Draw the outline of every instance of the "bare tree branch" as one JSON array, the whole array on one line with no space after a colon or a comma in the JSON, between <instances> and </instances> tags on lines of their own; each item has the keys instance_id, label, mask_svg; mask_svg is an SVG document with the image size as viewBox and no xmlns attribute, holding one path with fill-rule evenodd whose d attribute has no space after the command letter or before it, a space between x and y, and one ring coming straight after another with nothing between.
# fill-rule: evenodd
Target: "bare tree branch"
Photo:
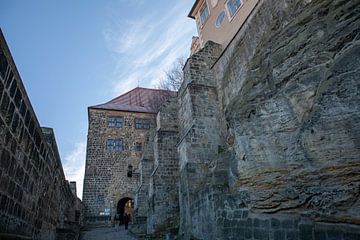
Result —
<instances>
[{"instance_id":1,"label":"bare tree branch","mask_svg":"<svg viewBox=\"0 0 360 240\"><path fill-rule=\"evenodd\" d=\"M184 64L185 66L186 59L184 56L180 56L182 57L177 58L170 69L166 71L165 72L165 78L161 80L158 86L158 88L167 90L176 91L179 89L184 79L183 70Z\"/></svg>"}]
</instances>

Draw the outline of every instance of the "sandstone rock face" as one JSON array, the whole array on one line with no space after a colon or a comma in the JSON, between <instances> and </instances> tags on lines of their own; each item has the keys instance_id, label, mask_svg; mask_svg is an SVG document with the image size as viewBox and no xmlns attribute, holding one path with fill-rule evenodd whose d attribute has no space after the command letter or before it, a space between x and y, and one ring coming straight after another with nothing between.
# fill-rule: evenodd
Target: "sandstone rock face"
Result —
<instances>
[{"instance_id":1,"label":"sandstone rock face","mask_svg":"<svg viewBox=\"0 0 360 240\"><path fill-rule=\"evenodd\" d=\"M358 143L360 138L359 132L360 102L359 88L360 54L359 19L359 1L313 1L303 7L299 16L285 24L285 19L280 16L276 19L277 28L264 33L254 50L254 54L245 65L236 65L235 61L229 64L226 70L229 76L235 74L237 67L242 69L242 82L235 97L228 99L229 103L226 107L226 117L230 126L229 133L235 137L235 143L231 147L234 152L231 171L234 177L232 187L246 191L253 189L249 205L253 209L260 212L269 213L305 210L319 221L341 221L359 223L360 217L358 197L359 177L359 161L360 151ZM225 87L237 79L225 76L223 83ZM233 54L243 51L248 42L244 41ZM259 10L253 21L261 14L261 8L265 7L265 3ZM288 6L302 1L289 1Z\"/></svg>"},{"instance_id":2,"label":"sandstone rock face","mask_svg":"<svg viewBox=\"0 0 360 240\"><path fill-rule=\"evenodd\" d=\"M204 239L360 239L360 202L359 198L360 174L359 149L360 91L360 1L320 0L307 1L297 0L275 1L260 1L246 23L228 47L210 64L205 53L215 53L219 47L210 42L202 51L192 56L185 67L185 82L179 92L179 105L180 132L187 144L179 143L180 165L180 213L181 219L180 234L185 239L195 238ZM206 133L220 146L215 152L212 145L201 145L207 140ZM200 88L199 84L214 86L213 97L204 87ZM219 126L206 120L216 117ZM199 134L195 129L203 129L204 135ZM195 144L199 139L201 144Z\"/></svg>"}]
</instances>

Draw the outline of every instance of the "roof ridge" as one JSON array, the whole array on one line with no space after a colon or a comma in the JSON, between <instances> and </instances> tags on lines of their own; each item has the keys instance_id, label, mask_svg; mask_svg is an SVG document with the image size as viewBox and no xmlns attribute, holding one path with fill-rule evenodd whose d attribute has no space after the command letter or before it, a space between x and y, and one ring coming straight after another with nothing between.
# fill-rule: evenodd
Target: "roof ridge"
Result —
<instances>
[{"instance_id":1,"label":"roof ridge","mask_svg":"<svg viewBox=\"0 0 360 240\"><path fill-rule=\"evenodd\" d=\"M116 109L120 108L125 109L138 109L138 107L145 108L153 108L157 106L160 102L164 101L164 97L167 98L171 96L175 97L177 92L163 89L155 89L140 87L136 87L131 90L120 95L104 103L92 106L89 108L112 108Z\"/></svg>"}]
</instances>

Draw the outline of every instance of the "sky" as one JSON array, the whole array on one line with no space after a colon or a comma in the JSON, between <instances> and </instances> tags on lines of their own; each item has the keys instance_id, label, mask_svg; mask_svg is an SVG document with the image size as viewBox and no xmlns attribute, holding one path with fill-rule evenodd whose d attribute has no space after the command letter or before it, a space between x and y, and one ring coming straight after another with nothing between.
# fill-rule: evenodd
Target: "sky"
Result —
<instances>
[{"instance_id":1,"label":"sky","mask_svg":"<svg viewBox=\"0 0 360 240\"><path fill-rule=\"evenodd\" d=\"M53 0L0 0L0 25L40 124L54 129L66 178L70 181L77 181L77 194L81 199L85 163L87 130L88 126L87 107L105 102L135 87L156 87L160 79L164 78L164 72L169 69L178 57L189 56L192 36L197 35L194 21L187 17L194 0Z\"/></svg>"}]
</instances>

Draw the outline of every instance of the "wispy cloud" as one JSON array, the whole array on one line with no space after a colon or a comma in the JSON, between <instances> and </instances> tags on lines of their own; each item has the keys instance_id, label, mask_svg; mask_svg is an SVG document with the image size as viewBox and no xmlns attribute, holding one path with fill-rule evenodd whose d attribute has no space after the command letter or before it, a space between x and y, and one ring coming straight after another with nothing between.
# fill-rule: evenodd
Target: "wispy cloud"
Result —
<instances>
[{"instance_id":1,"label":"wispy cloud","mask_svg":"<svg viewBox=\"0 0 360 240\"><path fill-rule=\"evenodd\" d=\"M66 156L65 157L64 170L66 177L67 180L72 181L76 181L77 189L77 194L80 199L82 199L83 187L83 182L85 169L86 149L86 145L84 142L80 142L76 144L75 143L74 149Z\"/></svg>"},{"instance_id":2,"label":"wispy cloud","mask_svg":"<svg viewBox=\"0 0 360 240\"><path fill-rule=\"evenodd\" d=\"M112 74L113 84L112 91L108 94L112 96L118 95L139 85L146 87L153 87L157 85L160 79L164 77L164 71L169 69L172 64L178 57L189 55L189 51L191 42L191 36L195 34L195 24L185 16L189 9L189 1L179 1L163 15L163 12L155 14L154 13L143 16L140 20L125 22L126 27L120 27L125 24L120 20L104 30L104 37L107 43L108 48L115 54L116 60L116 65Z\"/></svg>"}]
</instances>

